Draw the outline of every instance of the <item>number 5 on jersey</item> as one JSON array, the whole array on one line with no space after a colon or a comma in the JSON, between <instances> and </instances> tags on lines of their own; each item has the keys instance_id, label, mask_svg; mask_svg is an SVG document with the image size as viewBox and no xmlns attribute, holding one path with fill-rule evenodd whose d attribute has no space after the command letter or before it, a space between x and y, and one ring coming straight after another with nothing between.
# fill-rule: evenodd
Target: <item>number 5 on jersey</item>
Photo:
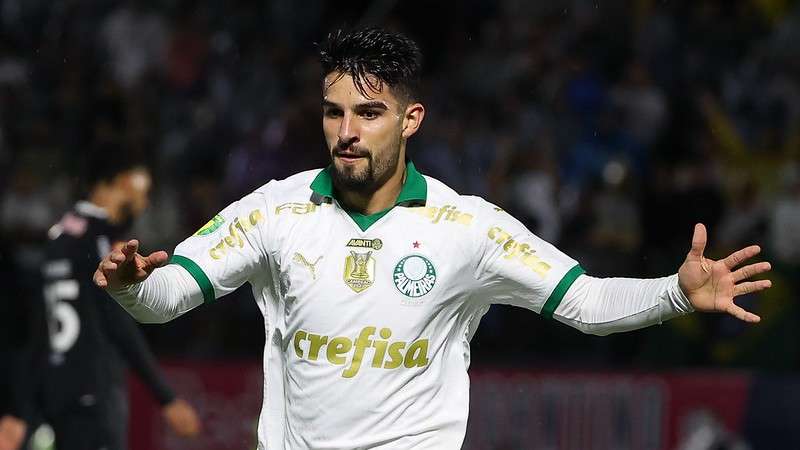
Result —
<instances>
[{"instance_id":1,"label":"number 5 on jersey","mask_svg":"<svg viewBox=\"0 0 800 450\"><path fill-rule=\"evenodd\" d=\"M80 333L80 319L77 312L70 302L76 300L79 295L79 283L75 280L69 279L67 280L58 280L47 283L44 288L44 296L48 310L48 326L51 348L55 356L68 352L75 343Z\"/></svg>"}]
</instances>

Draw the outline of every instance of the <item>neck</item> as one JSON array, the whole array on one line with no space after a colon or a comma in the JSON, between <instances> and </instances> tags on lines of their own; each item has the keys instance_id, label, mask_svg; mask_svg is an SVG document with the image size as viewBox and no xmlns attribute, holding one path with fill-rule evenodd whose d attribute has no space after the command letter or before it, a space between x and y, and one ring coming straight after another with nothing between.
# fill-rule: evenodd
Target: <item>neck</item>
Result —
<instances>
[{"instance_id":1,"label":"neck","mask_svg":"<svg viewBox=\"0 0 800 450\"><path fill-rule=\"evenodd\" d=\"M341 190L338 192L340 201L349 208L367 215L374 214L389 208L394 205L401 191L405 179L406 167L405 160L401 157L398 163L395 171L388 180L372 193L366 194L358 192Z\"/></svg>"},{"instance_id":2,"label":"neck","mask_svg":"<svg viewBox=\"0 0 800 450\"><path fill-rule=\"evenodd\" d=\"M109 190L105 188L100 188L94 190L89 197L89 201L93 204L105 210L108 215L108 221L114 224L118 223L122 220L121 213L121 209L118 204L118 202L115 202Z\"/></svg>"}]
</instances>

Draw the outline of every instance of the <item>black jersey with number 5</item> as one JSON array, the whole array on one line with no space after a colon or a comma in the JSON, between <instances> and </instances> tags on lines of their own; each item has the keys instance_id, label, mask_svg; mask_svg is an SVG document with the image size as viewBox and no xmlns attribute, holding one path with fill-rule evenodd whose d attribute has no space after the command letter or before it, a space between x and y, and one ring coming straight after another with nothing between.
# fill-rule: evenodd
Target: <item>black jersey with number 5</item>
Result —
<instances>
[{"instance_id":1,"label":"black jersey with number 5","mask_svg":"<svg viewBox=\"0 0 800 450\"><path fill-rule=\"evenodd\" d=\"M175 397L158 372L155 362L138 327L123 309L101 289L93 284L92 277L101 259L110 251L112 242L117 238L118 230L110 224L104 210L88 202L78 202L74 209L66 213L59 222L50 229L45 261L42 268L44 298L49 336L49 350L43 397L45 410L52 415L79 406L90 406L105 400L113 387L123 386L125 364L138 373L162 405L169 402Z\"/></svg>"}]
</instances>

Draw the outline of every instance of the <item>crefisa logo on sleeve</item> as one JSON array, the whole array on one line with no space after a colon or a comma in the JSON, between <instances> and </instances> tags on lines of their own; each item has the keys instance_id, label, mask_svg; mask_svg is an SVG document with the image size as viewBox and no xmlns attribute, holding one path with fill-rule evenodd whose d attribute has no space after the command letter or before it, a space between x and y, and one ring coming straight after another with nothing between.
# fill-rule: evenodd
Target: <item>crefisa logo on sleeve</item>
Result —
<instances>
[{"instance_id":1,"label":"crefisa logo on sleeve","mask_svg":"<svg viewBox=\"0 0 800 450\"><path fill-rule=\"evenodd\" d=\"M408 297L414 299L424 296L432 290L435 284L437 277L436 271L431 261L423 256L414 254L403 257L396 265L393 272L393 280L395 285L399 292Z\"/></svg>"}]
</instances>

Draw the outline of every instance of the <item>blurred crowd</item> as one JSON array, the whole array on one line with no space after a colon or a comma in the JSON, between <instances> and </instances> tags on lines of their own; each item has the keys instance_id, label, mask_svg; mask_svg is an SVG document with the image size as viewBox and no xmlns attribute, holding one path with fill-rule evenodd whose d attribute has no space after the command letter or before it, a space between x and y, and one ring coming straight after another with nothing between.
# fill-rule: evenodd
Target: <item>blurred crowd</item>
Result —
<instances>
[{"instance_id":1,"label":"blurred crowd","mask_svg":"<svg viewBox=\"0 0 800 450\"><path fill-rule=\"evenodd\" d=\"M486 316L473 342L474 364L691 366L712 364L785 370L795 368L800 357L800 310L795 299L800 261L800 3L791 0L677 1L636 0L456 1L426 6L397 2L145 0L0 0L0 239L6 242L2 264L35 271L47 229L80 195L84 156L92 152L130 152L148 158L157 177L151 207L132 232L149 250L170 249L233 200L274 178L325 165L328 160L321 131L320 80L314 45L333 27L363 23L387 25L416 37L425 54L422 99L428 110L423 130L408 144L411 157L423 173L437 177L462 193L480 195L507 209L538 234L580 261L590 274L600 276L661 276L675 272L689 247L693 223L704 222L710 230L708 255L715 258L746 244L759 243L775 268L774 288L762 295L742 298L740 303L762 315L764 322L752 328L718 315L692 315L649 330L608 338L588 337L520 310L497 307ZM146 328L153 345L162 355L180 357L258 357L264 341L260 315L245 289L233 296L165 326ZM27 298L25 286L4 295Z\"/></svg>"}]
</instances>

